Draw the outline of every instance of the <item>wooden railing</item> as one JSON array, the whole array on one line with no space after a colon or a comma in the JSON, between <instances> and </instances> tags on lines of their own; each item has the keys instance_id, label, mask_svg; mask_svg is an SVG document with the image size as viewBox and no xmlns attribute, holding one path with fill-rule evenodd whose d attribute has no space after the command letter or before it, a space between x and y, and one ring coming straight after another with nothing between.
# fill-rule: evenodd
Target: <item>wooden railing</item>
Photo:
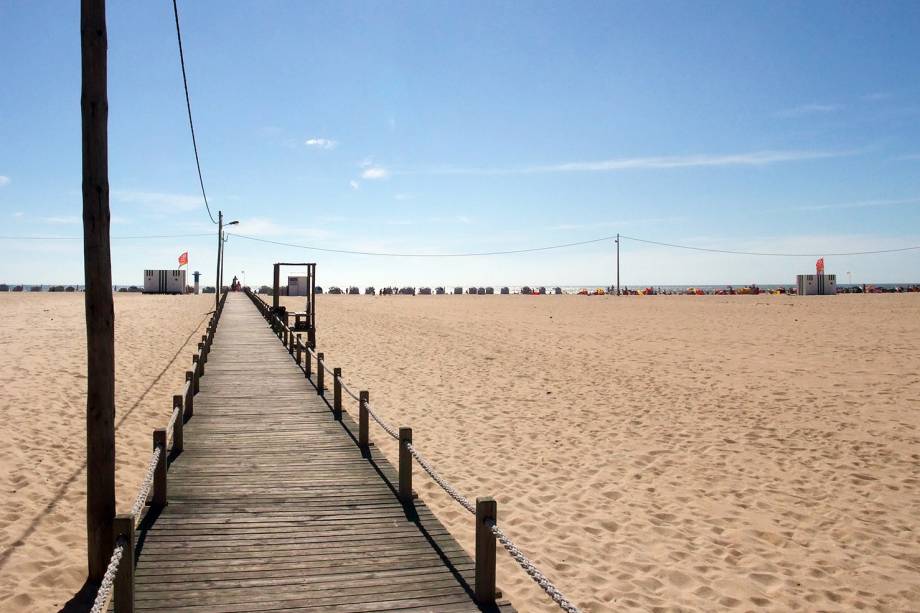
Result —
<instances>
[{"instance_id":1,"label":"wooden railing","mask_svg":"<svg viewBox=\"0 0 920 613\"><path fill-rule=\"evenodd\" d=\"M153 431L153 450L150 464L131 512L116 515L113 525L115 549L104 579L99 589L91 613L105 611L114 595L113 606L115 613L135 613L134 569L135 563L135 529L145 515L144 506L152 509L161 508L167 505L167 480L168 454L178 454L184 449L184 422L191 418L194 412L194 399L200 388L200 379L205 373L205 367L228 293L224 291L207 325L206 332L197 345L197 351L192 357L192 369L185 372L185 383L183 393L173 396L171 418L166 428L158 428Z\"/></svg>"}]
</instances>

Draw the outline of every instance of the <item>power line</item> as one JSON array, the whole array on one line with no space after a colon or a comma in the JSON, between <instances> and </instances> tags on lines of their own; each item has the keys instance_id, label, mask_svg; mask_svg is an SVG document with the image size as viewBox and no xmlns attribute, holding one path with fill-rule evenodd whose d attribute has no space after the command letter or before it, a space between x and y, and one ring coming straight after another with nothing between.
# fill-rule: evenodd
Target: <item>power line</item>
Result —
<instances>
[{"instance_id":1,"label":"power line","mask_svg":"<svg viewBox=\"0 0 920 613\"><path fill-rule=\"evenodd\" d=\"M832 257L870 255L901 252L916 250L920 250L920 246L912 246L900 248L850 252L822 253L790 253L768 252L752 252L707 248L661 242L622 235L619 238L630 240L637 242L673 248L697 251L726 254L754 256L777 257Z\"/></svg>"},{"instance_id":2,"label":"power line","mask_svg":"<svg viewBox=\"0 0 920 613\"><path fill-rule=\"evenodd\" d=\"M581 241L523 249L483 252L447 253L410 253L376 252L327 248L269 240L235 233L228 233L228 235L254 241L282 246L325 252L382 257L413 257L426 258L449 257L467 257L484 256L505 255L545 251L613 240L617 235L603 237Z\"/></svg>"},{"instance_id":3,"label":"power line","mask_svg":"<svg viewBox=\"0 0 920 613\"><path fill-rule=\"evenodd\" d=\"M113 236L110 237L111 240L127 240L150 239L167 239L180 238L203 237L213 237L212 233L201 233L197 234L156 235ZM24 236L0 235L0 240L82 240L84 237L64 236Z\"/></svg>"},{"instance_id":4,"label":"power line","mask_svg":"<svg viewBox=\"0 0 920 613\"><path fill-rule=\"evenodd\" d=\"M207 212L212 223L217 224L210 210L203 181L193 121L188 88L181 34L177 4L177 0L173 0L174 13L181 68L190 129L199 181Z\"/></svg>"},{"instance_id":5,"label":"power line","mask_svg":"<svg viewBox=\"0 0 920 613\"><path fill-rule=\"evenodd\" d=\"M283 246L323 252L385 257L422 257L427 258L450 257L467 257L505 255L553 250L615 240L618 235L612 235L586 240L524 249L482 252L440 253L417 253L375 252L328 248L278 241L233 233L229 235L253 241ZM865 251L814 254L798 253L750 252L706 248L655 241L621 235L621 239L673 248L736 255L780 257L796 257L849 256L880 254L920 250L920 245L901 248Z\"/></svg>"}]
</instances>

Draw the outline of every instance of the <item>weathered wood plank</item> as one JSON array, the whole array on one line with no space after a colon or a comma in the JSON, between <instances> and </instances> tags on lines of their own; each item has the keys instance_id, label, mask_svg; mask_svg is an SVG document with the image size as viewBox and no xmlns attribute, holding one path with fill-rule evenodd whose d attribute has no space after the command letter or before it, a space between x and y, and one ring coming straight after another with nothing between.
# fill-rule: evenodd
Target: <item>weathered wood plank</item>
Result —
<instances>
[{"instance_id":1,"label":"weathered wood plank","mask_svg":"<svg viewBox=\"0 0 920 613\"><path fill-rule=\"evenodd\" d=\"M169 464L169 503L142 525L138 533L138 562L135 574L137 611L188 611L236 613L262 611L479 611L473 598L474 561L421 501L407 507L398 499L399 474L370 444L365 454L356 446L358 405L342 398L342 421L334 420L332 393L325 399L248 299L239 294L228 297L207 360L207 374L201 377L193 416L184 426L184 450ZM498 610L512 611L509 604L501 602Z\"/></svg>"}]
</instances>

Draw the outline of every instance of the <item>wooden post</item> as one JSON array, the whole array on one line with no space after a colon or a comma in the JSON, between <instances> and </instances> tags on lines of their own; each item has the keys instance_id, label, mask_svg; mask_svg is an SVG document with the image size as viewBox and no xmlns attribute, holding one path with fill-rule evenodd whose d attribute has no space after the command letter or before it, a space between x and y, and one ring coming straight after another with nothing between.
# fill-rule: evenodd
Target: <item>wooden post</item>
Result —
<instances>
[{"instance_id":1,"label":"wooden post","mask_svg":"<svg viewBox=\"0 0 920 613\"><path fill-rule=\"evenodd\" d=\"M205 346L203 342L199 342L198 345L198 351L201 373L204 374L204 370L206 361L206 357Z\"/></svg>"},{"instance_id":2,"label":"wooden post","mask_svg":"<svg viewBox=\"0 0 920 613\"><path fill-rule=\"evenodd\" d=\"M324 369L324 353L317 353L317 391L320 396L324 396L324 378L325 374Z\"/></svg>"},{"instance_id":3,"label":"wooden post","mask_svg":"<svg viewBox=\"0 0 920 613\"><path fill-rule=\"evenodd\" d=\"M369 417L368 413L369 393L368 391L359 391L359 447L366 450L369 446Z\"/></svg>"},{"instance_id":4,"label":"wooden post","mask_svg":"<svg viewBox=\"0 0 920 613\"><path fill-rule=\"evenodd\" d=\"M490 529L489 524L497 521L497 502L491 497L476 498L475 562L475 593L476 601L482 605L493 604L495 600L496 584L496 540Z\"/></svg>"},{"instance_id":5,"label":"wooden post","mask_svg":"<svg viewBox=\"0 0 920 613\"><path fill-rule=\"evenodd\" d=\"M334 393L333 402L333 414L335 420L341 421L342 417L342 396L341 379L342 369L337 367L333 369L334 383L333 389Z\"/></svg>"},{"instance_id":6,"label":"wooden post","mask_svg":"<svg viewBox=\"0 0 920 613\"><path fill-rule=\"evenodd\" d=\"M183 401L183 395L173 395L173 413L177 408L179 412L174 424L173 435L173 443L172 448L174 452L182 452L184 444L183 435L184 422Z\"/></svg>"},{"instance_id":7,"label":"wooden post","mask_svg":"<svg viewBox=\"0 0 920 613\"><path fill-rule=\"evenodd\" d=\"M312 377L312 354L308 346L305 357L305 364L304 368L305 376L308 379Z\"/></svg>"},{"instance_id":8,"label":"wooden post","mask_svg":"<svg viewBox=\"0 0 920 613\"><path fill-rule=\"evenodd\" d=\"M159 447L162 449L154 472L153 491L153 498L152 505L160 507L166 506L167 502L167 451L166 447L167 439L165 428L158 428L153 431L153 449Z\"/></svg>"},{"instance_id":9,"label":"wooden post","mask_svg":"<svg viewBox=\"0 0 920 613\"><path fill-rule=\"evenodd\" d=\"M194 375L192 371L186 371L185 378L188 384L188 391L185 405L186 417L191 418L193 414L193 410L195 390L193 379Z\"/></svg>"},{"instance_id":10,"label":"wooden post","mask_svg":"<svg viewBox=\"0 0 920 613\"><path fill-rule=\"evenodd\" d=\"M296 362L299 366L302 362L302 351L303 347L302 345L301 334L297 333L295 342L296 348Z\"/></svg>"},{"instance_id":11,"label":"wooden post","mask_svg":"<svg viewBox=\"0 0 920 613\"><path fill-rule=\"evenodd\" d=\"M81 52L82 199L87 357L86 436L87 483L86 508L88 575L90 582L102 581L112 550L112 526L115 513L115 384L114 317L111 269L107 134L108 105L107 98L107 33L104 0L81 0L81 18L80 22Z\"/></svg>"},{"instance_id":12,"label":"wooden post","mask_svg":"<svg viewBox=\"0 0 920 613\"><path fill-rule=\"evenodd\" d=\"M114 518L113 527L113 542L124 538L124 548L121 560L113 584L113 607L114 613L134 613L135 607L134 589L135 545L135 517L131 514L119 514Z\"/></svg>"},{"instance_id":13,"label":"wooden post","mask_svg":"<svg viewBox=\"0 0 920 613\"><path fill-rule=\"evenodd\" d=\"M290 355L293 356L294 352L294 348L295 336L293 332L289 329L287 333L288 339L288 350Z\"/></svg>"},{"instance_id":14,"label":"wooden post","mask_svg":"<svg viewBox=\"0 0 920 613\"><path fill-rule=\"evenodd\" d=\"M407 445L412 443L412 428L403 427L399 429L399 497L403 504L409 504L412 500L412 463L413 459Z\"/></svg>"},{"instance_id":15,"label":"wooden post","mask_svg":"<svg viewBox=\"0 0 920 613\"><path fill-rule=\"evenodd\" d=\"M209 348L209 344L207 335L202 335L202 340L200 344L204 349L203 354L203 360L206 364L208 358Z\"/></svg>"},{"instance_id":16,"label":"wooden post","mask_svg":"<svg viewBox=\"0 0 920 613\"><path fill-rule=\"evenodd\" d=\"M200 376L202 373L202 368L200 362L199 364L198 356L197 354L192 356L193 366L194 380L194 391L196 394L199 393L200 384L199 383Z\"/></svg>"}]
</instances>

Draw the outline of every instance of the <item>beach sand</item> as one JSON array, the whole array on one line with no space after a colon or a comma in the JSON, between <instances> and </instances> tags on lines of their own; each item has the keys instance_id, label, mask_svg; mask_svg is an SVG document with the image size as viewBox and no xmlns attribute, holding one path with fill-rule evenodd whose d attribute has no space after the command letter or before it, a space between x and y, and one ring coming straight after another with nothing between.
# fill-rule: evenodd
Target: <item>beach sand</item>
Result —
<instances>
[{"instance_id":1,"label":"beach sand","mask_svg":"<svg viewBox=\"0 0 920 613\"><path fill-rule=\"evenodd\" d=\"M502 527L561 590L585 611L642 610L920 610L920 295L844 295L833 297L730 296L726 297L431 296L421 297L320 296L318 300L318 348L355 389L368 389L375 409L394 426L412 426L416 447L466 496L495 496ZM473 548L473 519L416 467L415 488L468 550ZM521 612L557 610L503 551L499 551L498 584ZM371 437L394 462L397 447L372 423ZM284 298L289 308L302 308L302 299Z\"/></svg>"},{"instance_id":2,"label":"beach sand","mask_svg":"<svg viewBox=\"0 0 920 613\"><path fill-rule=\"evenodd\" d=\"M464 495L496 497L502 527L563 592L586 611L639 610L920 610L920 373L920 295L851 295L805 298L762 296L700 297L456 296L406 297L320 296L318 303L318 345L354 389L368 389L377 412L396 426L413 426L416 446ZM80 588L85 577L84 471L84 331L82 294L0 295L2 444L0 448L0 611L55 611ZM165 425L214 297L116 296L118 509L129 508L149 457L151 429ZM416 467L415 488L465 547L473 549L473 520ZM557 610L505 553L499 551L499 585L522 612ZM394 462L397 448L372 424L371 437ZM289 307L302 307L302 299L285 298Z\"/></svg>"},{"instance_id":3,"label":"beach sand","mask_svg":"<svg viewBox=\"0 0 920 613\"><path fill-rule=\"evenodd\" d=\"M86 576L85 477L85 392L86 378L84 300L83 294L5 294L0 294L0 337L4 341L0 362L0 417L3 421L0 468L0 611L55 611L65 604L83 584ZM172 409L172 396L182 391L184 379L214 303L214 296L145 296L137 294L116 294L116 409L117 507L121 512L130 508L149 460L152 429L166 426Z\"/></svg>"}]
</instances>

